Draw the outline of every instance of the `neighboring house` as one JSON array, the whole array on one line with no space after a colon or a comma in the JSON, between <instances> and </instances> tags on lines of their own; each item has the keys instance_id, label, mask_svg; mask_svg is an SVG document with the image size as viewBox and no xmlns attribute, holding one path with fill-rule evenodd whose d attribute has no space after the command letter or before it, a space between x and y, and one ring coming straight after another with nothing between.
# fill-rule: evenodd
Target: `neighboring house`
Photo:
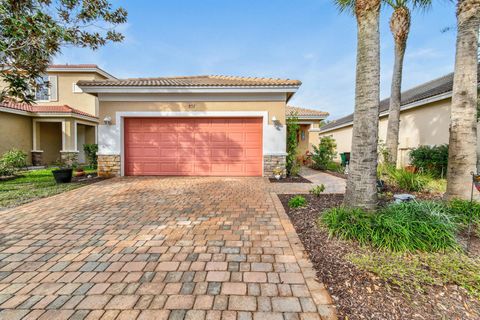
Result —
<instances>
[{"instance_id":1,"label":"neighboring house","mask_svg":"<svg viewBox=\"0 0 480 320\"><path fill-rule=\"evenodd\" d=\"M447 144L449 140L450 109L453 83L453 72L447 75L420 85L406 91L402 92L398 154L398 159L397 166L402 167L406 166L410 163L409 154L411 150L422 145L436 145ZM323 126L320 130L320 136L332 136L336 141L338 154L351 151L353 117L353 113ZM388 122L389 99L380 101L379 142L385 142Z\"/></svg>"},{"instance_id":2,"label":"neighboring house","mask_svg":"<svg viewBox=\"0 0 480 320\"><path fill-rule=\"evenodd\" d=\"M328 117L329 113L317 110L297 107L291 106L287 106L286 109L287 118L296 115L300 127L297 138L298 144L298 152L297 152L299 156L304 156L308 151L313 153L313 145L318 145L320 141L319 136L320 128L324 120Z\"/></svg>"},{"instance_id":3,"label":"neighboring house","mask_svg":"<svg viewBox=\"0 0 480 320\"><path fill-rule=\"evenodd\" d=\"M174 175L265 176L270 175L276 166L285 166L286 146L286 104L301 85L301 81L293 80L215 76L121 79L81 81L77 83L80 88L98 99L100 124L98 130L99 154L99 174L104 176L125 175Z\"/></svg>"},{"instance_id":4,"label":"neighboring house","mask_svg":"<svg viewBox=\"0 0 480 320\"><path fill-rule=\"evenodd\" d=\"M50 65L39 89L35 91L36 97L35 104L31 105L9 101L0 104L0 155L12 148L20 149L28 154L28 162L35 165L51 163L72 153L78 157L79 162L85 162L85 156L83 150L83 143L96 143L96 130L98 122L98 98L82 92L77 85L78 81L109 79L115 78L95 65Z\"/></svg>"}]
</instances>

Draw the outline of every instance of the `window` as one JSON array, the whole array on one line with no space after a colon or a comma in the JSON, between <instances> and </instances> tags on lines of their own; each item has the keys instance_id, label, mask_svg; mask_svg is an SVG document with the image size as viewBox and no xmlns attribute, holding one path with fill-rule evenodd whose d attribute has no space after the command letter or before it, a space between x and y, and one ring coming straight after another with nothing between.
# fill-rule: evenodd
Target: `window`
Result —
<instances>
[{"instance_id":1,"label":"window","mask_svg":"<svg viewBox=\"0 0 480 320\"><path fill-rule=\"evenodd\" d=\"M45 75L40 78L37 82L37 87L35 90L35 99L38 101L48 101L51 99L50 98L49 77Z\"/></svg>"}]
</instances>

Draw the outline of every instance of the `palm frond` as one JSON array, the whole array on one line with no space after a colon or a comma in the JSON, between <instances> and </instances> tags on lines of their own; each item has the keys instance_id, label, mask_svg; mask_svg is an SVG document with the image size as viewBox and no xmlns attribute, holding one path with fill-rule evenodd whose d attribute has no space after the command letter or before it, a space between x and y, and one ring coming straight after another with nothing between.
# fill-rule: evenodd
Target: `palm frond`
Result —
<instances>
[{"instance_id":1,"label":"palm frond","mask_svg":"<svg viewBox=\"0 0 480 320\"><path fill-rule=\"evenodd\" d=\"M424 11L426 11L430 9L432 5L433 1L431 0L412 0L413 2L413 8L417 10Z\"/></svg>"},{"instance_id":2,"label":"palm frond","mask_svg":"<svg viewBox=\"0 0 480 320\"><path fill-rule=\"evenodd\" d=\"M354 11L355 0L334 0L335 3L340 12L348 12L353 13Z\"/></svg>"}]
</instances>

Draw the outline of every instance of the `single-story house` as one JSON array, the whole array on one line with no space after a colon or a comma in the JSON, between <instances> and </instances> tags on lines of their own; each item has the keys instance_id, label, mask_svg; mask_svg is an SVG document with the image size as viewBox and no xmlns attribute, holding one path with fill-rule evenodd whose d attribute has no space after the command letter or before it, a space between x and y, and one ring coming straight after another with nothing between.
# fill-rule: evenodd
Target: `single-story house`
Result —
<instances>
[{"instance_id":1,"label":"single-story house","mask_svg":"<svg viewBox=\"0 0 480 320\"><path fill-rule=\"evenodd\" d=\"M78 81L102 79L113 79L114 77L97 66L81 64L83 65L50 65L35 92L36 103L31 105L10 101L0 102L0 155L13 148L21 149L28 154L28 162L35 165L50 164L62 158L67 158L74 154L80 163L85 162L85 155L83 151L83 145L89 143L96 143L98 118L98 98L82 92L77 85Z\"/></svg>"},{"instance_id":2,"label":"single-story house","mask_svg":"<svg viewBox=\"0 0 480 320\"><path fill-rule=\"evenodd\" d=\"M207 175L230 176L271 176L273 168L285 166L286 150L286 105L302 83L298 80L217 76L178 77L90 80L76 83L84 92L89 93L98 99L99 118L102 123L98 126L99 162L99 174L104 176L129 175Z\"/></svg>"},{"instance_id":3,"label":"single-story house","mask_svg":"<svg viewBox=\"0 0 480 320\"><path fill-rule=\"evenodd\" d=\"M402 92L399 140L397 166L402 167L409 165L410 161L409 154L411 150L422 145L435 145L448 144L449 140L450 109L453 83L453 73L444 76L425 83L408 90ZM337 144L337 150L338 154L351 151L353 120L353 113L347 116L331 122L321 127L320 132L320 137L327 136L334 138ZM385 99L380 102L379 135L379 143L386 142L389 108L389 99Z\"/></svg>"}]
</instances>

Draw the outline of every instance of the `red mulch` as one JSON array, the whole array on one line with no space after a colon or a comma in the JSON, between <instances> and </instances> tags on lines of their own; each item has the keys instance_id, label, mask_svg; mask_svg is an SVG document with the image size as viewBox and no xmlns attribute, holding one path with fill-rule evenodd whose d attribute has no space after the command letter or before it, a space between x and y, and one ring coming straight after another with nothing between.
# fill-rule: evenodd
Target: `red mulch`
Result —
<instances>
[{"instance_id":1,"label":"red mulch","mask_svg":"<svg viewBox=\"0 0 480 320\"><path fill-rule=\"evenodd\" d=\"M425 319L429 320L446 319L480 319L480 302L468 296L463 289L453 285L443 287L433 286L426 288L426 292L415 294L409 297L374 275L359 269L351 263L344 259L345 255L355 252L359 248L356 243L341 241L333 238L329 239L327 232L317 227L316 220L320 212L331 207L338 206L343 201L343 195L333 194L324 194L319 197L308 195L303 195L308 201L308 206L303 208L289 209L287 204L289 199L295 195L278 195L315 267L318 277L327 287L337 307L339 319L359 319Z\"/></svg>"}]
</instances>

